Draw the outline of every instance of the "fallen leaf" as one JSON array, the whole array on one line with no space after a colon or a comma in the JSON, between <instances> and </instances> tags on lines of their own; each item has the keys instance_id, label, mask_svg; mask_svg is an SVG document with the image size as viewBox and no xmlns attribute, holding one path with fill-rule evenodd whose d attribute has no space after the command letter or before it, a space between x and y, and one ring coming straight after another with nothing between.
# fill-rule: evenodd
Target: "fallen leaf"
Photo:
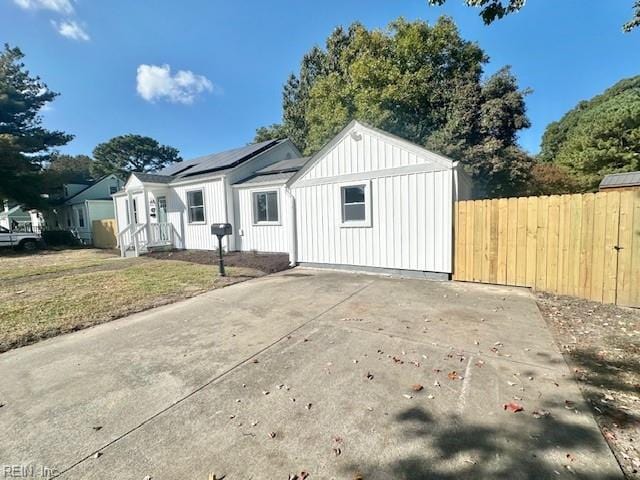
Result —
<instances>
[{"instance_id":1,"label":"fallen leaf","mask_svg":"<svg viewBox=\"0 0 640 480\"><path fill-rule=\"evenodd\" d=\"M429 399L433 399L435 398L434 395L430 394L426 397Z\"/></svg>"},{"instance_id":2,"label":"fallen leaf","mask_svg":"<svg viewBox=\"0 0 640 480\"><path fill-rule=\"evenodd\" d=\"M367 372L366 377L368 380L372 380L374 377L374 375L369 372Z\"/></svg>"},{"instance_id":3,"label":"fallen leaf","mask_svg":"<svg viewBox=\"0 0 640 480\"><path fill-rule=\"evenodd\" d=\"M475 363L475 367L476 366L480 368L484 365L485 362L483 360L479 360Z\"/></svg>"},{"instance_id":4,"label":"fallen leaf","mask_svg":"<svg viewBox=\"0 0 640 480\"><path fill-rule=\"evenodd\" d=\"M307 403L305 406L306 409L309 410L311 409L312 405L312 403Z\"/></svg>"},{"instance_id":5,"label":"fallen leaf","mask_svg":"<svg viewBox=\"0 0 640 480\"><path fill-rule=\"evenodd\" d=\"M534 410L532 413L532 415L536 418L541 418L550 416L550 412L545 410Z\"/></svg>"},{"instance_id":6,"label":"fallen leaf","mask_svg":"<svg viewBox=\"0 0 640 480\"><path fill-rule=\"evenodd\" d=\"M274 432L269 432L268 434L269 438L273 439L274 438L276 437L276 433Z\"/></svg>"},{"instance_id":7,"label":"fallen leaf","mask_svg":"<svg viewBox=\"0 0 640 480\"><path fill-rule=\"evenodd\" d=\"M260 362L259 361L257 358L254 358L252 361L252 363L256 364Z\"/></svg>"},{"instance_id":8,"label":"fallen leaf","mask_svg":"<svg viewBox=\"0 0 640 480\"><path fill-rule=\"evenodd\" d=\"M524 409L521 405L514 402L510 402L508 403L503 405L503 409L510 412L515 413L519 412L524 411Z\"/></svg>"},{"instance_id":9,"label":"fallen leaf","mask_svg":"<svg viewBox=\"0 0 640 480\"><path fill-rule=\"evenodd\" d=\"M411 388L412 388L413 391L418 392L422 390L423 390L424 387L422 385L418 384L413 384Z\"/></svg>"},{"instance_id":10,"label":"fallen leaf","mask_svg":"<svg viewBox=\"0 0 640 480\"><path fill-rule=\"evenodd\" d=\"M414 397L412 396L407 394L403 394L403 398L404 397L407 399L411 399Z\"/></svg>"},{"instance_id":11,"label":"fallen leaf","mask_svg":"<svg viewBox=\"0 0 640 480\"><path fill-rule=\"evenodd\" d=\"M95 426L93 427L92 427L94 431L98 431L102 429L104 427L100 426Z\"/></svg>"},{"instance_id":12,"label":"fallen leaf","mask_svg":"<svg viewBox=\"0 0 640 480\"><path fill-rule=\"evenodd\" d=\"M96 452L93 456L93 458L97 459L98 458L103 455L102 454L101 452Z\"/></svg>"},{"instance_id":13,"label":"fallen leaf","mask_svg":"<svg viewBox=\"0 0 640 480\"><path fill-rule=\"evenodd\" d=\"M341 449L338 447L333 447L333 449L332 449L336 457L337 456L341 455Z\"/></svg>"},{"instance_id":14,"label":"fallen leaf","mask_svg":"<svg viewBox=\"0 0 640 480\"><path fill-rule=\"evenodd\" d=\"M450 380L456 380L460 377L459 376L456 371L452 371L447 374L449 375L447 375Z\"/></svg>"},{"instance_id":15,"label":"fallen leaf","mask_svg":"<svg viewBox=\"0 0 640 480\"><path fill-rule=\"evenodd\" d=\"M270 392L268 391L262 391L262 394L265 395L269 395Z\"/></svg>"}]
</instances>

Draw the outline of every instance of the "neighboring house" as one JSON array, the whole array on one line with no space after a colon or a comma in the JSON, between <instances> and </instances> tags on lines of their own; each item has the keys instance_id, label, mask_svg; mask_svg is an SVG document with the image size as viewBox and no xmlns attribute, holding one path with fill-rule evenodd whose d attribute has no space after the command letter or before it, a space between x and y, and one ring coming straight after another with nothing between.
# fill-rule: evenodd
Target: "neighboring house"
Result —
<instances>
[{"instance_id":1,"label":"neighboring house","mask_svg":"<svg viewBox=\"0 0 640 480\"><path fill-rule=\"evenodd\" d=\"M0 214L0 226L1 226L9 230L15 230L14 226L17 224L17 230L31 230L31 217L30 212L22 209L20 205L11 205L6 200L3 204L3 210Z\"/></svg>"},{"instance_id":2,"label":"neighboring house","mask_svg":"<svg viewBox=\"0 0 640 480\"><path fill-rule=\"evenodd\" d=\"M433 272L448 276L452 271L453 201L471 197L471 182L458 163L402 139L353 121L312 158L302 158L296 147L288 140L270 141L174 164L156 174L133 173L122 191L113 195L122 254L137 254L158 246L192 249L217 249L217 239L209 232L212 223L231 223L234 228L233 235L225 238L224 249L233 250L288 253L292 263L343 268L398 270L409 272Z\"/></svg>"},{"instance_id":3,"label":"neighboring house","mask_svg":"<svg viewBox=\"0 0 640 480\"><path fill-rule=\"evenodd\" d=\"M44 222L48 228L55 229L72 230L86 244L93 244L92 227L92 221L97 220L115 218L114 205L111 196L119 191L122 187L124 182L115 175L111 174L102 177L95 181L84 184L64 184L63 189L63 197L57 200L51 210L44 213Z\"/></svg>"},{"instance_id":4,"label":"neighboring house","mask_svg":"<svg viewBox=\"0 0 640 480\"><path fill-rule=\"evenodd\" d=\"M600 183L599 188L600 191L607 191L640 190L640 171L636 171L634 172L619 173L606 175Z\"/></svg>"}]
</instances>

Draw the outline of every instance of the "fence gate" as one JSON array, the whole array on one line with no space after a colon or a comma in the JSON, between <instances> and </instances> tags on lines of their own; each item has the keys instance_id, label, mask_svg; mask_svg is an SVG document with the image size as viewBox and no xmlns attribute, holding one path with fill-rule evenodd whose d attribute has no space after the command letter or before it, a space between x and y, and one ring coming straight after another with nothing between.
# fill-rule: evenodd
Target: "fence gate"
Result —
<instances>
[{"instance_id":1,"label":"fence gate","mask_svg":"<svg viewBox=\"0 0 640 480\"><path fill-rule=\"evenodd\" d=\"M616 191L573 195L530 197L456 202L455 211L454 278L458 280L531 287L537 290L580 297L600 302L640 307L640 191Z\"/></svg>"}]
</instances>

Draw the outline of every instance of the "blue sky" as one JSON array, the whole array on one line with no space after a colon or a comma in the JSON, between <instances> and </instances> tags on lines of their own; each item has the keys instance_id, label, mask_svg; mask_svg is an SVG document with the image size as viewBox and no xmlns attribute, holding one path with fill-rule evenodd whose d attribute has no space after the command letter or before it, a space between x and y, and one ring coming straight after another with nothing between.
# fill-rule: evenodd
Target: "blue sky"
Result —
<instances>
[{"instance_id":1,"label":"blue sky","mask_svg":"<svg viewBox=\"0 0 640 480\"><path fill-rule=\"evenodd\" d=\"M522 86L534 89L526 101L533 126L519 136L522 146L537 153L544 128L581 100L599 93L622 78L640 74L640 30L624 35L620 27L632 15L632 0L530 0L522 12L485 27L474 9L463 6L462 0L450 0L445 7L428 7L425 0L329 0L313 2L287 0L230 2L217 0L0 0L0 41L21 47L31 72L42 77L51 89L62 93L45 113L45 125L74 134L75 140L61 150L68 153L90 153L97 144L119 134L132 133L147 135L180 149L184 159L249 143L257 127L279 121L281 113L281 86L289 73L298 70L301 57L313 44L321 44L335 26L357 20L369 27L382 27L397 16L434 22L443 13L454 18L464 38L478 42L491 58L488 74L509 63Z\"/></svg>"}]
</instances>

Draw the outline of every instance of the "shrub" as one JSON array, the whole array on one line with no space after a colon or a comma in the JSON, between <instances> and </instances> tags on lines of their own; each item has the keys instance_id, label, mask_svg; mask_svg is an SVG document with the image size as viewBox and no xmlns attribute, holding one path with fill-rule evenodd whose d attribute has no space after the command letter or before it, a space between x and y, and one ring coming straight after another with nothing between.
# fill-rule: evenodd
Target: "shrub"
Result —
<instances>
[{"instance_id":1,"label":"shrub","mask_svg":"<svg viewBox=\"0 0 640 480\"><path fill-rule=\"evenodd\" d=\"M65 230L46 230L42 232L42 236L45 243L50 246L59 246L63 245L68 246L77 246L81 244L77 237L74 236L72 232Z\"/></svg>"}]
</instances>

